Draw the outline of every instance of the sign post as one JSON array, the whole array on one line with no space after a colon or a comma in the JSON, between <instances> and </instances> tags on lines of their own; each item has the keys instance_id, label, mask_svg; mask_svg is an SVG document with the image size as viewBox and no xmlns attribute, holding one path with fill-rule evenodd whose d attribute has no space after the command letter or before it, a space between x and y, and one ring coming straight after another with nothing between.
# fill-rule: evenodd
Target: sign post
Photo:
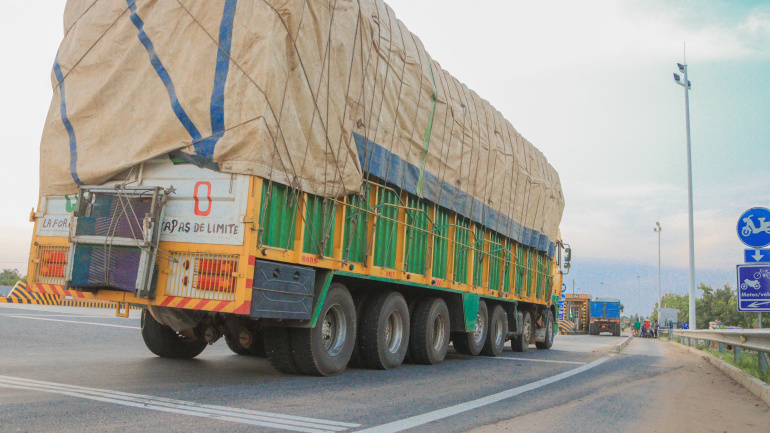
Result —
<instances>
[{"instance_id":1,"label":"sign post","mask_svg":"<svg viewBox=\"0 0 770 433\"><path fill-rule=\"evenodd\" d=\"M761 328L761 312L770 311L770 249L761 249L770 243L770 209L759 207L754 207L744 212L739 218L737 226L737 233L740 240L751 249L745 249L744 256L745 265L737 265L738 311L755 312L759 313L759 323Z\"/></svg>"}]
</instances>

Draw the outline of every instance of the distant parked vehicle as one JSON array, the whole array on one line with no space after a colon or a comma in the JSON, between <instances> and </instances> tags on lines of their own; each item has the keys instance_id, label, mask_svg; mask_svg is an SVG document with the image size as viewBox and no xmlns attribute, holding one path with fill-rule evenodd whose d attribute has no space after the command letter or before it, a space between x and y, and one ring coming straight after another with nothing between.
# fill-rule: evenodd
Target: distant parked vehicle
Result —
<instances>
[{"instance_id":1,"label":"distant parked vehicle","mask_svg":"<svg viewBox=\"0 0 770 433\"><path fill-rule=\"evenodd\" d=\"M618 299L608 298L598 298L590 303L590 312L589 335L598 335L603 332L611 332L613 336L621 336L620 315L623 307Z\"/></svg>"}]
</instances>

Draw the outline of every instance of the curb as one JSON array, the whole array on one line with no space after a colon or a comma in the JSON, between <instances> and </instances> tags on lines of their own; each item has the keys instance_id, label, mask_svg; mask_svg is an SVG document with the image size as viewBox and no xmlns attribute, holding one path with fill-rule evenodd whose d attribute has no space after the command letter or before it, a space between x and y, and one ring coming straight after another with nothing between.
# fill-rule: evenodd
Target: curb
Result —
<instances>
[{"instance_id":1,"label":"curb","mask_svg":"<svg viewBox=\"0 0 770 433\"><path fill-rule=\"evenodd\" d=\"M623 341L613 346L611 350L611 353L620 353L622 350L624 348L629 344L633 337L634 336L629 336Z\"/></svg>"},{"instance_id":2,"label":"curb","mask_svg":"<svg viewBox=\"0 0 770 433\"><path fill-rule=\"evenodd\" d=\"M739 384L758 397L770 408L770 385L765 384L764 382L719 358L709 353L679 343L675 343L684 348L693 354L700 356L708 362L716 367Z\"/></svg>"}]
</instances>

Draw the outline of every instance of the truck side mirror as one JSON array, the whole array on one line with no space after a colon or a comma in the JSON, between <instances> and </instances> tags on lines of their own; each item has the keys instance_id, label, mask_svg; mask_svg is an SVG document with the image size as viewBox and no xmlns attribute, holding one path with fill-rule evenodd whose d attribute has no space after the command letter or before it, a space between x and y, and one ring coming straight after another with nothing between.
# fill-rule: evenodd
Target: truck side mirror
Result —
<instances>
[{"instance_id":1,"label":"truck side mirror","mask_svg":"<svg viewBox=\"0 0 770 433\"><path fill-rule=\"evenodd\" d=\"M564 267L568 269L570 268L571 254L571 249L572 248L568 247L566 248L565 249L565 257L564 261L565 261Z\"/></svg>"}]
</instances>

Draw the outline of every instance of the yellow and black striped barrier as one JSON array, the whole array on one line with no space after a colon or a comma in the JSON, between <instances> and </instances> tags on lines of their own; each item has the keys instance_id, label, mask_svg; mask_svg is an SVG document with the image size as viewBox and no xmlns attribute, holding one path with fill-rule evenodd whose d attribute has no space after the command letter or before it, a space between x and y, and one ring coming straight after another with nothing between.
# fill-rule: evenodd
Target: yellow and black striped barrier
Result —
<instances>
[{"instance_id":1,"label":"yellow and black striped barrier","mask_svg":"<svg viewBox=\"0 0 770 433\"><path fill-rule=\"evenodd\" d=\"M26 289L26 283L19 281L14 286L8 296L4 298L0 298L0 303L15 303L24 304L47 305L60 305L60 297L57 295L33 292L28 292Z\"/></svg>"},{"instance_id":2,"label":"yellow and black striped barrier","mask_svg":"<svg viewBox=\"0 0 770 433\"><path fill-rule=\"evenodd\" d=\"M564 335L569 335L574 333L574 329L575 325L574 322L568 320L564 320L559 322L559 334Z\"/></svg>"},{"instance_id":3,"label":"yellow and black striped barrier","mask_svg":"<svg viewBox=\"0 0 770 433\"><path fill-rule=\"evenodd\" d=\"M112 301L73 299L66 299L58 295L34 292L27 292L25 282L19 280L6 298L0 297L0 303L16 303L21 304L44 305L97 308L108 308L115 309L118 305ZM131 309L142 309L138 306L131 306Z\"/></svg>"}]
</instances>

